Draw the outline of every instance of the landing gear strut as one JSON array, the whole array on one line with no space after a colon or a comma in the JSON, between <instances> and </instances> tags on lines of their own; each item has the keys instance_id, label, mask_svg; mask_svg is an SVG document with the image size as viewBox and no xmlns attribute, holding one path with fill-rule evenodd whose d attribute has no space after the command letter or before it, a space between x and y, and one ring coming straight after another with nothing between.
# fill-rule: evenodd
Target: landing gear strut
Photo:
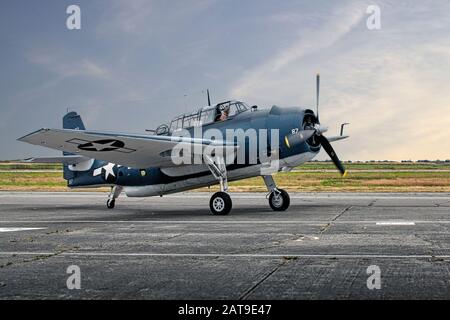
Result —
<instances>
[{"instance_id":1,"label":"landing gear strut","mask_svg":"<svg viewBox=\"0 0 450 320\"><path fill-rule=\"evenodd\" d=\"M227 175L226 166L223 158L219 157L214 159L206 155L204 157L207 165L214 177L219 180L220 184L221 191L214 193L210 200L210 210L213 215L228 215L232 208L232 202L231 198L227 192L228 188L227 179Z\"/></svg>"},{"instance_id":2,"label":"landing gear strut","mask_svg":"<svg viewBox=\"0 0 450 320\"><path fill-rule=\"evenodd\" d=\"M264 175L263 178L267 188L269 192L269 204L273 211L283 211L287 210L290 204L290 199L289 195L285 190L277 188L272 176L270 175Z\"/></svg>"},{"instance_id":3,"label":"landing gear strut","mask_svg":"<svg viewBox=\"0 0 450 320\"><path fill-rule=\"evenodd\" d=\"M115 199L117 199L122 191L124 187L116 185L115 186L111 188L111 191L108 198L107 203L107 208L109 209L113 209L115 206Z\"/></svg>"}]
</instances>

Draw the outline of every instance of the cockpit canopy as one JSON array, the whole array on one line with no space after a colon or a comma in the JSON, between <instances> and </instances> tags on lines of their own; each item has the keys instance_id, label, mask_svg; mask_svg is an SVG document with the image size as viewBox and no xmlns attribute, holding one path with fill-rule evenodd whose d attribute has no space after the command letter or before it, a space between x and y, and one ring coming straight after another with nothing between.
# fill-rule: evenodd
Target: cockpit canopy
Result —
<instances>
[{"instance_id":1,"label":"cockpit canopy","mask_svg":"<svg viewBox=\"0 0 450 320\"><path fill-rule=\"evenodd\" d=\"M208 106L201 109L195 112L180 115L174 118L171 122L169 128L170 132L171 132L196 126L202 126L211 123L221 121L225 121L232 118L237 115L250 109L245 103L238 101L225 101L227 102L220 103L214 106ZM220 117L225 112L227 117Z\"/></svg>"}]
</instances>

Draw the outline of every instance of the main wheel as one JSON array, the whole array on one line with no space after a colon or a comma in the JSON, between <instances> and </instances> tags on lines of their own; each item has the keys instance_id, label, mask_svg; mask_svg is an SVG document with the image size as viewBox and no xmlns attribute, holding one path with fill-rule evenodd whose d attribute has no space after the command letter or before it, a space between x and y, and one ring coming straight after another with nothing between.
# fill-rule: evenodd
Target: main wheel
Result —
<instances>
[{"instance_id":1,"label":"main wheel","mask_svg":"<svg viewBox=\"0 0 450 320\"><path fill-rule=\"evenodd\" d=\"M272 192L269 197L269 204L271 208L275 211L284 211L289 207L290 203L290 199L289 195L286 191L282 189L278 189L278 192Z\"/></svg>"},{"instance_id":2,"label":"main wheel","mask_svg":"<svg viewBox=\"0 0 450 320\"><path fill-rule=\"evenodd\" d=\"M231 198L227 193L223 192L217 192L211 197L210 202L210 209L213 215L227 215L231 210L232 206L232 202Z\"/></svg>"},{"instance_id":3,"label":"main wheel","mask_svg":"<svg viewBox=\"0 0 450 320\"><path fill-rule=\"evenodd\" d=\"M115 199L108 199L107 202L107 206L109 209L113 209L115 206Z\"/></svg>"}]
</instances>

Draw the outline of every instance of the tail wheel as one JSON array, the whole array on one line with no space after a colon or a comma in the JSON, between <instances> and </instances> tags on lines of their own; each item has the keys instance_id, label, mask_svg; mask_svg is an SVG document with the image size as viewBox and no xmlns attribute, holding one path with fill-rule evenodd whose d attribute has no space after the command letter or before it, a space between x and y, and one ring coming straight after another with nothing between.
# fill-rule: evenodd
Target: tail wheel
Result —
<instances>
[{"instance_id":1,"label":"tail wheel","mask_svg":"<svg viewBox=\"0 0 450 320\"><path fill-rule=\"evenodd\" d=\"M115 199L108 199L107 202L107 206L109 209L113 209L115 206Z\"/></svg>"},{"instance_id":2,"label":"tail wheel","mask_svg":"<svg viewBox=\"0 0 450 320\"><path fill-rule=\"evenodd\" d=\"M231 210L232 206L232 202L231 198L227 193L223 192L217 192L211 197L210 202L210 209L213 215L228 215Z\"/></svg>"},{"instance_id":3,"label":"tail wheel","mask_svg":"<svg viewBox=\"0 0 450 320\"><path fill-rule=\"evenodd\" d=\"M284 211L289 207L290 203L290 199L289 195L285 190L279 189L278 190L271 193L269 197L269 204L271 208L275 211Z\"/></svg>"}]
</instances>

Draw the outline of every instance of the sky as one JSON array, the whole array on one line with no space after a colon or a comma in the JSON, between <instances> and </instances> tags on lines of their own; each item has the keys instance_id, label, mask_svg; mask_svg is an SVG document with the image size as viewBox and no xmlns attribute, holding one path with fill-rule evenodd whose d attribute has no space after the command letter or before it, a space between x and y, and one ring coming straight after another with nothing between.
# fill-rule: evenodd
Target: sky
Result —
<instances>
[{"instance_id":1,"label":"sky","mask_svg":"<svg viewBox=\"0 0 450 320\"><path fill-rule=\"evenodd\" d=\"M58 154L53 151L18 142L17 138L43 127L61 128L62 116L69 110L80 113L88 129L141 133L171 120L174 116L206 105L205 89L209 87L213 102L235 99L258 105L260 109L269 108L273 105L311 107L315 106L315 73L321 73L320 122L329 127L328 135L338 135L340 123L350 122L346 132L351 138L332 144L342 160L387 160L450 159L450 0L325 1L223 0L95 0L83 1L47 0L2 0L0 8L0 160ZM74 4L81 8L81 30L68 30L66 7ZM369 4L380 7L381 29L371 31L367 26ZM327 159L322 152L317 159Z\"/></svg>"}]
</instances>

